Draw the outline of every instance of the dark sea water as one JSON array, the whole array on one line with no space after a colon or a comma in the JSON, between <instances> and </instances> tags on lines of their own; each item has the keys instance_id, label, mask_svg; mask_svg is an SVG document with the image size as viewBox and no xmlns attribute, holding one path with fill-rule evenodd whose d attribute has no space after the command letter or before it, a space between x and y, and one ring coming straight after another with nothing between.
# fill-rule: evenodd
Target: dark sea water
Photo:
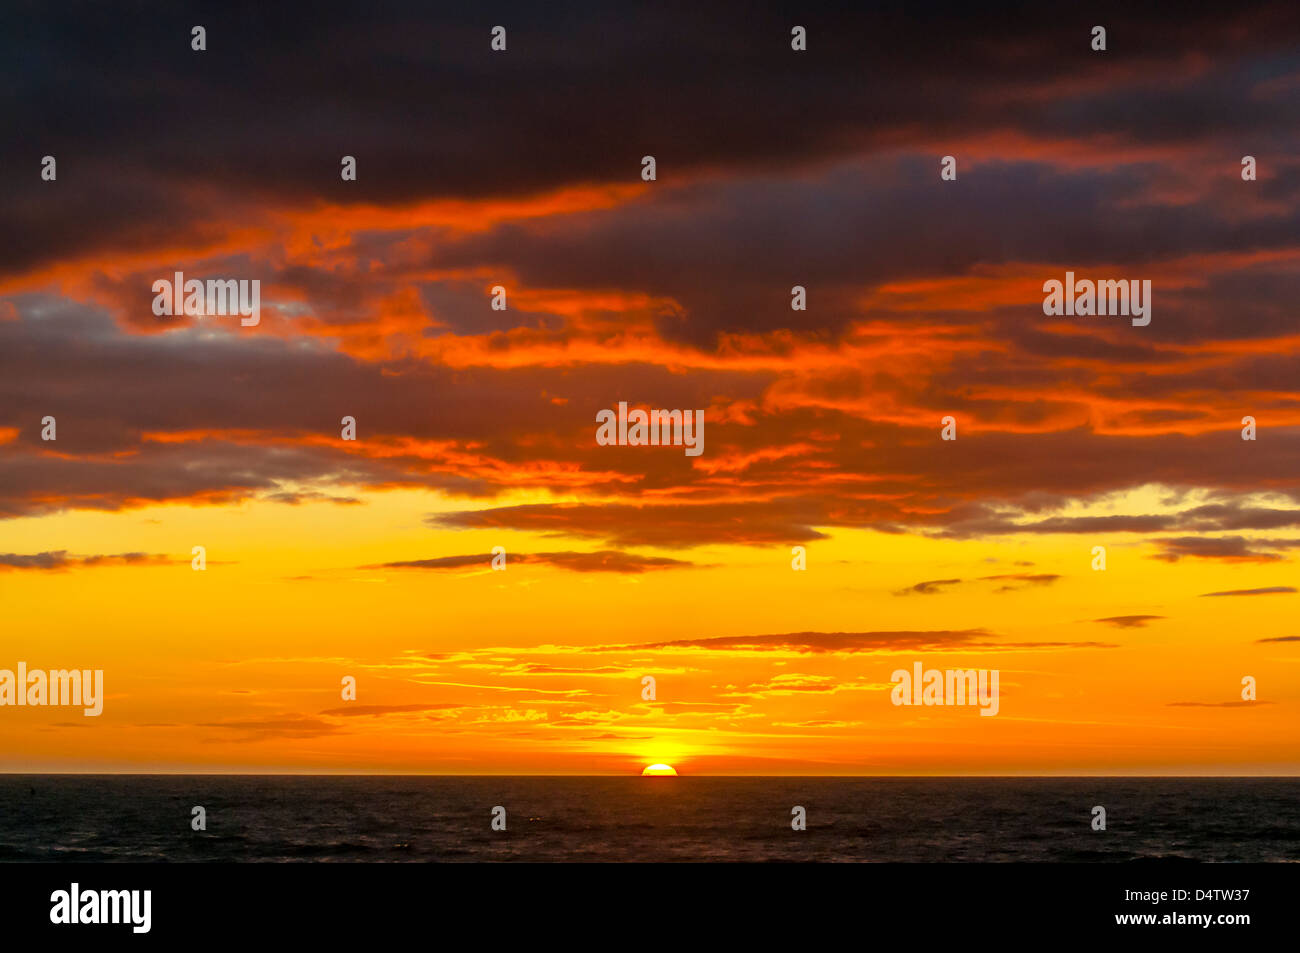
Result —
<instances>
[{"instance_id":1,"label":"dark sea water","mask_svg":"<svg viewBox=\"0 0 1300 953\"><path fill-rule=\"evenodd\" d=\"M1002 861L1128 862L1159 859L1222 862L1300 861L1300 779L945 779L426 777L109 776L0 775L0 861L871 861L875 862ZM507 831L490 830L491 810L498 804L507 809ZM207 832L191 831L191 807L207 808ZM806 807L808 831L791 831L791 807ZM1091 831L1092 806L1107 808L1107 831Z\"/></svg>"}]
</instances>

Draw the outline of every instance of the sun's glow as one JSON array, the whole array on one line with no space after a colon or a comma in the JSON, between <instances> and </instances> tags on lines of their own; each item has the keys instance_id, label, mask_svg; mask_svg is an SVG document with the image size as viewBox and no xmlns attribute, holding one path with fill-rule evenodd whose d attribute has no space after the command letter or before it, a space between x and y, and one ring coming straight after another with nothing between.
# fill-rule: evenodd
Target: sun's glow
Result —
<instances>
[{"instance_id":1,"label":"sun's glow","mask_svg":"<svg viewBox=\"0 0 1300 953\"><path fill-rule=\"evenodd\" d=\"M657 763L648 766L642 771L642 776L677 776L677 772L672 766L661 763Z\"/></svg>"}]
</instances>

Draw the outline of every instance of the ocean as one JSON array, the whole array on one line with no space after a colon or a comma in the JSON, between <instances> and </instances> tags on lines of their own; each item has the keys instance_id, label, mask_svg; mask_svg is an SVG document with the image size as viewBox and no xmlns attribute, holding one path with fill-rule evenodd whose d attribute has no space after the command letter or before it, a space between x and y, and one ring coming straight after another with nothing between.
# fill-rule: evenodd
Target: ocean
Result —
<instances>
[{"instance_id":1,"label":"ocean","mask_svg":"<svg viewBox=\"0 0 1300 953\"><path fill-rule=\"evenodd\" d=\"M1209 862L1294 862L1300 859L1300 779L1043 779L719 778L328 776L140 776L4 775L0 777L0 861L153 862L555 862L770 861L891 862L1128 862L1170 859ZM807 830L791 830L793 806L806 808ZM207 831L191 830L192 807L205 809ZM506 808L506 830L491 830L493 807ZM1106 810L1106 831L1092 830L1093 807Z\"/></svg>"}]
</instances>

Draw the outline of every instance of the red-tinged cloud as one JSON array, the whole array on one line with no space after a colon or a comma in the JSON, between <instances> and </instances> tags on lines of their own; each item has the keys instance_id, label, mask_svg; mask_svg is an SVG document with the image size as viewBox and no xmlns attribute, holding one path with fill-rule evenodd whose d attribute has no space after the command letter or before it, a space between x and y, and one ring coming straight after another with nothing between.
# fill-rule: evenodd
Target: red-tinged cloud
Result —
<instances>
[{"instance_id":1,"label":"red-tinged cloud","mask_svg":"<svg viewBox=\"0 0 1300 953\"><path fill-rule=\"evenodd\" d=\"M762 544L811 541L825 536L802 521L799 516L815 517L820 511L815 502L775 501L771 503L662 505L600 504L537 504L430 516L429 523L441 528L506 528L604 538L617 545L679 547L715 543Z\"/></svg>"},{"instance_id":2,"label":"red-tinged cloud","mask_svg":"<svg viewBox=\"0 0 1300 953\"><path fill-rule=\"evenodd\" d=\"M109 14L23 16L0 44L25 42L11 128L14 140L65 142L56 183L37 180L24 156L0 164L0 518L178 503L355 504L371 492L420 487L454 502L435 527L521 529L609 547L786 546L823 540L842 527L960 539L1052 534L1155 536L1156 559L1282 560L1295 541L1236 535L1299 527L1300 417L1294 301L1300 266L1300 108L1294 95L1300 20L1292 3L1245 3L1227 31L1207 12L1114 11L1111 36L1146 36L1141 52L1118 45L1100 61L1059 17L1023 17L1002 25L999 44L967 43L986 14L956 9L937 19L843 10L800 57L758 38L789 32L775 12L749 13L721 46L707 10L678 12L671 27L630 29L608 10L560 20L534 9L511 12L529 42L512 48L507 70L484 73L472 15L441 17L438 84L458 108L430 106L419 66L428 15L415 5L319 18L300 30L301 49L347 47L360 61L389 63L391 82L358 85L353 72L307 71L276 39L251 29L248 62L206 78L149 23L128 32ZM261 280L264 320L254 329L220 317L162 319L152 313L152 281L176 272ZM1042 282L1067 272L1153 281L1153 322L1043 316ZM595 445L594 414L623 400L649 407L705 409L705 452ZM1178 511L1080 515L1080 506L1147 484L1188 498ZM549 562L576 571L641 572L671 564L561 550ZM874 85L857 82L861 37L883 35ZM157 79L144 91L130 78L140 50L149 50ZM1258 182L1239 178L1241 142L1261 157ZM555 494L567 502L497 505L519 492ZM340 180L337 156L358 151L359 179ZM660 178L641 181L638 157L659 151ZM941 182L936 158L957 156L959 179ZM337 141L336 129L364 129L366 149ZM939 442L939 420L954 416L959 439ZM663 109L625 109L652 88ZM152 136L153 115L172 117L165 143ZM563 104L549 93L557 68L568 77ZM1240 440L1244 415L1258 420L1259 440ZM795 283L808 291L807 311L790 309ZM1045 576L1004 580L1006 589L1051 582ZM44 417L58 418L58 440L42 440ZM343 417L357 420L358 440L340 439ZM509 292L505 311L490 307L490 288ZM912 590L932 594L957 583L935 579ZM93 54L115 35L113 62ZM227 30L251 25L235 10Z\"/></svg>"}]
</instances>

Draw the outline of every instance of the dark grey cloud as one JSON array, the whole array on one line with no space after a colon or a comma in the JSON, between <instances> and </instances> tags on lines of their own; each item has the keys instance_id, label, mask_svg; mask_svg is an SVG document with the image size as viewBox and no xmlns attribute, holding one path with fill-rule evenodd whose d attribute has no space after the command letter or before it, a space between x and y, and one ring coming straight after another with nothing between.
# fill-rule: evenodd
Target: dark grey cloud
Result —
<instances>
[{"instance_id":1,"label":"dark grey cloud","mask_svg":"<svg viewBox=\"0 0 1300 953\"><path fill-rule=\"evenodd\" d=\"M1152 557L1169 562L1176 562L1185 557L1242 561L1276 561L1286 558L1284 553L1273 551L1293 549L1300 546L1300 539L1250 539L1240 536L1225 537L1188 537L1164 538L1153 540L1162 550Z\"/></svg>"},{"instance_id":2,"label":"dark grey cloud","mask_svg":"<svg viewBox=\"0 0 1300 953\"><path fill-rule=\"evenodd\" d=\"M0 553L0 572L7 570L52 571L62 571L70 569L110 566L150 566L182 561L165 555L135 552L115 554L75 555L62 550L30 554Z\"/></svg>"},{"instance_id":3,"label":"dark grey cloud","mask_svg":"<svg viewBox=\"0 0 1300 953\"><path fill-rule=\"evenodd\" d=\"M1046 140L1109 140L1158 146L1216 139L1280 155L1300 115L1284 79L1296 69L1300 19L1293 4L1276 1L1237 4L1227 31L1219 11L1174 5L1093 4L1083 16L1023 4L1000 9L951 3L922 11L904 4L786 6L778 3L497 4L489 16L472 6L320 3L306 6L141 4L123 10L90 4L10 8L0 47L0 78L10 92L6 139L32 145L0 159L0 262L10 271L92 248L140 248L176 231L201 232L223 193L253 207L270 202L398 202L421 196L518 195L578 183L634 179L641 154L656 153L664 180L718 168L760 170L805 165L864 149L882 151L910 142L1008 131ZM58 187L38 181L37 159L49 152L61 161ZM1102 57L1087 48L1093 22L1109 23L1110 50ZM497 22L509 28L509 52L492 54L487 31ZM792 54L788 36L795 21L809 30L808 52ZM339 156L359 158L358 182L339 181ZM208 29L208 51L191 51L188 31L197 22ZM1194 214L1171 204L1160 225L1172 231ZM1154 224L1149 220L1111 223L1122 233ZM1088 230L1102 245L1109 236L1096 222ZM1011 233L994 218L994 244Z\"/></svg>"},{"instance_id":4,"label":"dark grey cloud","mask_svg":"<svg viewBox=\"0 0 1300 953\"><path fill-rule=\"evenodd\" d=\"M511 224L438 244L433 260L443 267L466 267L486 261L508 268L530 286L629 287L681 301L687 316L664 316L659 325L662 333L708 347L718 332L794 327L838 332L861 315L861 287L934 275L960 276L982 267L1041 261L1042 281L1073 269L1081 277L1149 277L1158 262L1183 256L1289 247L1300 228L1300 205L1282 211L1205 193L1199 201L1171 204L1159 194L1166 171L1156 162L1064 169L1036 161L987 161L937 189L937 158L890 154L845 162L811 176L774 175L704 181L678 188L670 181L655 184L657 192L633 204L536 223ZM998 336L1025 337L1045 348L1084 356L1147 357L1162 339L1258 337L1283 332L1300 283L1292 264L1251 265L1214 279L1208 289L1158 286L1159 296L1150 334L1108 345L1074 335L1046 337L1033 326L1041 320L1042 293L1035 287L1021 306L988 316ZM797 283L810 289L808 311L792 318L788 288ZM1121 261L1126 275L1111 274Z\"/></svg>"},{"instance_id":5,"label":"dark grey cloud","mask_svg":"<svg viewBox=\"0 0 1300 953\"><path fill-rule=\"evenodd\" d=\"M1234 500L1229 502L1194 506L1180 512L1161 514L1065 517L1054 516L1036 520L1025 518L1033 513L1033 505L1021 506L1014 512L984 504L977 504L949 515L954 517L940 535L957 538L973 535L1016 533L1057 534L1149 533L1173 530L1211 532L1229 529L1254 529L1261 530L1300 526L1300 509L1258 507ZM1173 561L1184 555L1229 556L1235 553L1273 558L1266 550L1293 548L1300 541L1274 538L1249 540L1244 537L1179 537L1157 539L1163 551L1154 557ZM1173 453L1183 439L1152 437L1147 447L1169 447ZM1239 464L1239 458L1229 457L1220 475L1228 480ZM1187 481L1152 474L1148 482L1165 482L1174 486ZM1057 506L1064 501L1048 497L1048 505ZM1161 455L1156 450L1152 456L1158 460ZM1262 552L1251 547L1263 547Z\"/></svg>"},{"instance_id":6,"label":"dark grey cloud","mask_svg":"<svg viewBox=\"0 0 1300 953\"><path fill-rule=\"evenodd\" d=\"M1093 621L1119 628L1141 628L1146 626L1149 622L1164 619L1164 616L1136 614L1110 617L1093 620Z\"/></svg>"}]
</instances>

